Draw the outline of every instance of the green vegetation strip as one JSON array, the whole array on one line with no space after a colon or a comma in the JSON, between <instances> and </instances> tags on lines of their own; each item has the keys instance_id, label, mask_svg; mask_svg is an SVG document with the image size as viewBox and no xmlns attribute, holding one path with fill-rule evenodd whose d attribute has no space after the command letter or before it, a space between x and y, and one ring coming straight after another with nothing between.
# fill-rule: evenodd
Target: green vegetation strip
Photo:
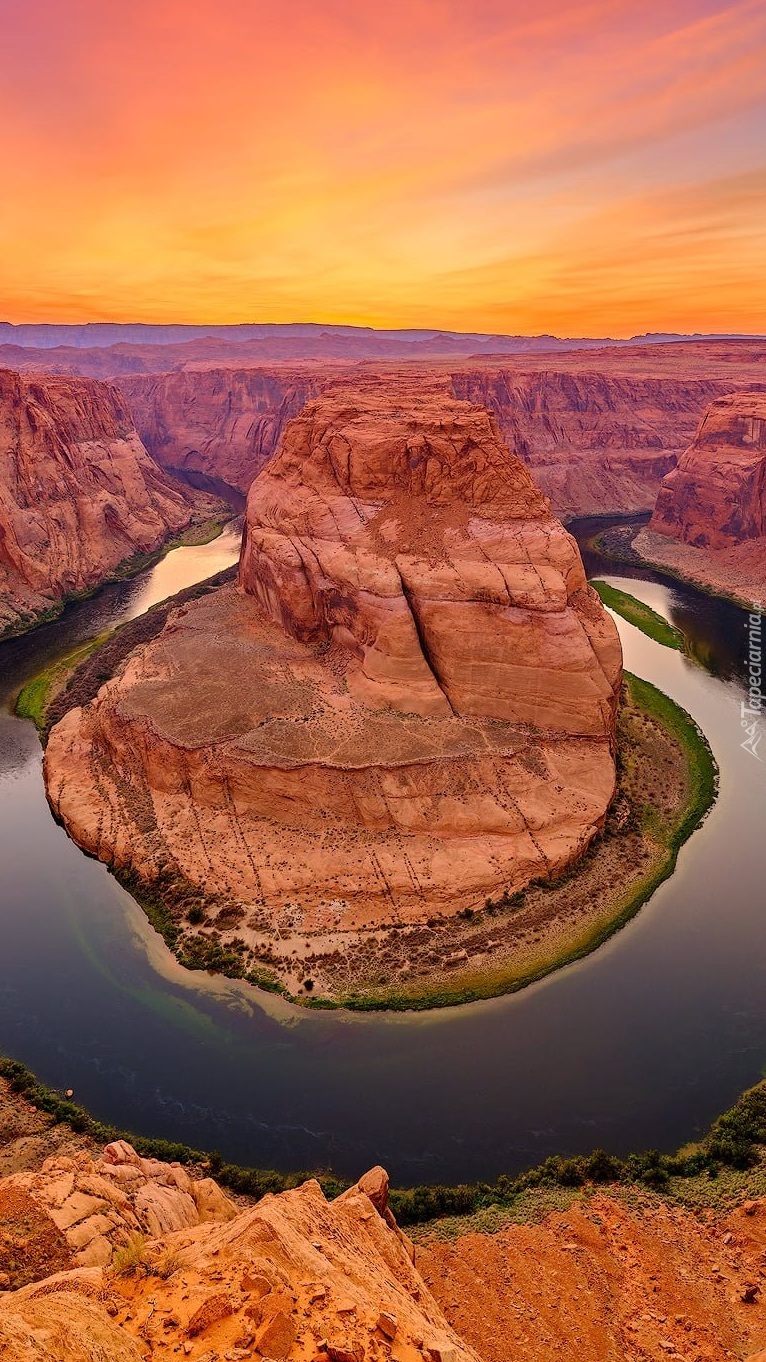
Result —
<instances>
[{"instance_id":1,"label":"green vegetation strip","mask_svg":"<svg viewBox=\"0 0 766 1362\"><path fill-rule=\"evenodd\" d=\"M26 683L18 695L15 706L15 712L18 716L32 720L40 731L44 731L47 711L54 694L65 685L69 676L109 638L109 633L105 633L100 636L79 645L55 660L41 673Z\"/></svg>"},{"instance_id":2,"label":"green vegetation strip","mask_svg":"<svg viewBox=\"0 0 766 1362\"><path fill-rule=\"evenodd\" d=\"M456 1186L428 1185L392 1190L390 1201L396 1218L404 1225L422 1225L449 1216L470 1216L485 1210L511 1210L520 1204L526 1206L531 1191L615 1184L647 1188L671 1194L675 1200L698 1201L700 1181L705 1186L704 1200L711 1200L712 1184L732 1169L745 1174L762 1166L766 1152L766 1082L746 1091L731 1109L716 1120L704 1140L670 1155L653 1149L619 1158L602 1150L574 1157L551 1156L537 1167L513 1177L501 1175L497 1180ZM238 1193L258 1197L297 1186L308 1177L317 1176L327 1197L333 1198L351 1184L327 1171L283 1173L275 1170L250 1168L224 1161L219 1153L198 1151L182 1143L140 1136L97 1120L77 1104L39 1082L21 1062L0 1057L0 1077L41 1112L101 1145L119 1138L128 1140L142 1156L194 1165L205 1165L222 1185ZM747 1192L747 1179L740 1177L732 1184L736 1196Z\"/></svg>"},{"instance_id":3,"label":"green vegetation strip","mask_svg":"<svg viewBox=\"0 0 766 1362\"><path fill-rule=\"evenodd\" d=\"M567 964L586 957L629 921L675 869L679 850L703 820L717 797L718 769L705 736L688 713L652 684L626 672L624 678L630 702L664 727L680 747L686 762L688 798L670 826L664 825L650 807L639 812L643 828L658 848L658 854L647 873L628 882L623 892L606 914L558 955L544 960L539 966L521 975L508 966L461 976L443 986L405 985L396 990L373 990L331 999L324 998L290 999L307 1007L331 1008L338 1007L356 1011L390 1010L401 1011L460 1005L521 990ZM596 840L580 862L563 875L545 885L551 892L577 873L600 845Z\"/></svg>"},{"instance_id":4,"label":"green vegetation strip","mask_svg":"<svg viewBox=\"0 0 766 1362\"><path fill-rule=\"evenodd\" d=\"M591 584L600 596L603 604L663 646L680 651L685 651L685 639L683 633L643 602L631 595L600 580L592 580Z\"/></svg>"}]
</instances>

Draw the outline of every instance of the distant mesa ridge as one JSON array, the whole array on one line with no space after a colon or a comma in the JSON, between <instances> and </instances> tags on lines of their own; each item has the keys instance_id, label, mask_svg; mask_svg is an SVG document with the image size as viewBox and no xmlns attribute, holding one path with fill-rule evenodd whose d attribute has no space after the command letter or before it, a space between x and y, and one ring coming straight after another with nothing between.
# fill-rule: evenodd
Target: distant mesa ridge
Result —
<instances>
[{"instance_id":1,"label":"distant mesa ridge","mask_svg":"<svg viewBox=\"0 0 766 1362\"><path fill-rule=\"evenodd\" d=\"M187 324L95 322L81 323L14 323L2 321L0 325L0 343L25 347L53 348L62 345L80 348L128 343L151 344L173 344L210 337L220 340L239 341L282 338L315 340L341 337L359 341L399 342L405 348L458 348L466 352L475 347L509 353L538 349L565 349L695 340L757 339L743 333L647 333L629 338L566 338L548 334L532 335L455 331L439 328L389 328L309 322L283 323Z\"/></svg>"}]
</instances>

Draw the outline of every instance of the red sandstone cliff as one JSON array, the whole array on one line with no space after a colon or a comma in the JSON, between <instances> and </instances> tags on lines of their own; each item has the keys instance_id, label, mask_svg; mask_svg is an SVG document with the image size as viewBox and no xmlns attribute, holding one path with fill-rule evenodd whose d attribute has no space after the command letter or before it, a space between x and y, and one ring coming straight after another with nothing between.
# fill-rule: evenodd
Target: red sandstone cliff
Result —
<instances>
[{"instance_id":1,"label":"red sandstone cliff","mask_svg":"<svg viewBox=\"0 0 766 1362\"><path fill-rule=\"evenodd\" d=\"M664 478L651 522L634 540L634 547L649 561L709 587L760 607L766 598L766 392L742 391L718 399L709 406L689 447L683 454L676 469Z\"/></svg>"},{"instance_id":2,"label":"red sandstone cliff","mask_svg":"<svg viewBox=\"0 0 766 1362\"><path fill-rule=\"evenodd\" d=\"M217 478L246 493L252 481L275 451L286 423L329 381L324 371L273 369L227 369L211 368L120 379L119 384L133 414L139 434L155 460L166 468L200 472L208 477Z\"/></svg>"},{"instance_id":3,"label":"red sandstone cliff","mask_svg":"<svg viewBox=\"0 0 766 1362\"><path fill-rule=\"evenodd\" d=\"M714 401L707 410L689 447L682 456L676 469L663 480L650 526L651 530L699 547L719 549L766 536L766 392L746 392L731 394Z\"/></svg>"},{"instance_id":4,"label":"red sandstone cliff","mask_svg":"<svg viewBox=\"0 0 766 1362\"><path fill-rule=\"evenodd\" d=\"M133 426L125 402L114 389L94 380L79 378L26 377L0 369L0 634L17 632L69 594L92 588L134 554L156 549L169 534L188 525L194 513L195 498L169 479L147 454Z\"/></svg>"},{"instance_id":5,"label":"red sandstone cliff","mask_svg":"<svg viewBox=\"0 0 766 1362\"><path fill-rule=\"evenodd\" d=\"M599 513L642 512L652 509L660 482L691 438L704 406L730 386L718 378L623 374L600 370L567 372L561 360L550 358L550 369L468 364L450 374L455 395L493 410L506 443L534 470L536 479L559 515L570 516ZM161 464L220 478L243 492L274 453L286 424L308 400L339 379L338 369L305 368L198 368L160 375L140 375L118 379L145 445ZM425 382L439 370L411 370Z\"/></svg>"},{"instance_id":6,"label":"red sandstone cliff","mask_svg":"<svg viewBox=\"0 0 766 1362\"><path fill-rule=\"evenodd\" d=\"M597 371L565 372L554 366L541 372L522 372L504 367L483 367L452 372L452 385L457 395L492 409L506 443L533 469L536 482L550 498L556 512L565 517L594 514L643 512L652 508L662 477L674 467L678 454L689 441L705 405L722 391L719 379L642 376Z\"/></svg>"}]
</instances>

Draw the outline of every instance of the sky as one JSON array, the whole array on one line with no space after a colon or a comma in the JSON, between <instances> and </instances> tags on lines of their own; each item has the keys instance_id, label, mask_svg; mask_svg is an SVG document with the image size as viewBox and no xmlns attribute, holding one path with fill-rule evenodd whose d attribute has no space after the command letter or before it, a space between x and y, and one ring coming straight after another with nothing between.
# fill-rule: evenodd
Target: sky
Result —
<instances>
[{"instance_id":1,"label":"sky","mask_svg":"<svg viewBox=\"0 0 766 1362\"><path fill-rule=\"evenodd\" d=\"M624 336L647 331L766 332L766 2L757 0L723 4L706 0L164 0L0 0L0 317L13 321L133 320L155 322L313 321L534 334Z\"/></svg>"}]
</instances>

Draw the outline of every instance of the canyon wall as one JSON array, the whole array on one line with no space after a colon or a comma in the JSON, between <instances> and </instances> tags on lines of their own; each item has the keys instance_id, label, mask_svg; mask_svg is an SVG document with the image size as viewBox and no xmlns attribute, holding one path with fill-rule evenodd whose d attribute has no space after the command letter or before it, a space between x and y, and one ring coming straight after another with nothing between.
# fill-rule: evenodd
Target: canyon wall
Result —
<instances>
[{"instance_id":1,"label":"canyon wall","mask_svg":"<svg viewBox=\"0 0 766 1362\"><path fill-rule=\"evenodd\" d=\"M650 524L633 540L635 549L648 561L686 577L712 590L728 594L761 609L766 598L766 391L739 391L713 401L708 408L689 447L680 458L677 468L664 478Z\"/></svg>"},{"instance_id":2,"label":"canyon wall","mask_svg":"<svg viewBox=\"0 0 766 1362\"><path fill-rule=\"evenodd\" d=\"M188 473L198 471L211 478L219 478L244 493L275 450L286 424L329 380L323 371L275 369L230 369L212 368L119 379L119 386L129 405L141 438L154 459L163 467Z\"/></svg>"},{"instance_id":3,"label":"canyon wall","mask_svg":"<svg viewBox=\"0 0 766 1362\"><path fill-rule=\"evenodd\" d=\"M487 896L558 872L577 859L602 825L615 785L614 736L622 657L615 625L587 585L578 550L519 460L506 449L488 412L452 397L445 385L370 384L327 392L287 427L279 453L250 489L238 592L228 587L174 613L159 638L136 652L88 706L70 712L52 731L44 763L52 807L81 846L151 882L170 875L221 897L219 907L252 959L273 936L365 931L483 906Z\"/></svg>"},{"instance_id":4,"label":"canyon wall","mask_svg":"<svg viewBox=\"0 0 766 1362\"><path fill-rule=\"evenodd\" d=\"M678 467L664 479L650 525L652 530L698 547L721 549L766 535L766 393L745 391L721 397L709 406L690 445L679 460Z\"/></svg>"},{"instance_id":5,"label":"canyon wall","mask_svg":"<svg viewBox=\"0 0 766 1362\"><path fill-rule=\"evenodd\" d=\"M689 442L705 404L724 390L719 379L636 376L597 371L561 372L553 365L547 371L521 372L504 367L458 370L451 375L455 394L493 410L506 443L533 469L536 482L550 498L556 513L566 518L581 515L644 512L652 509L661 480L674 467L678 454Z\"/></svg>"},{"instance_id":6,"label":"canyon wall","mask_svg":"<svg viewBox=\"0 0 766 1362\"><path fill-rule=\"evenodd\" d=\"M148 455L135 430L123 398L112 387L84 378L23 377L13 372L0 370L0 635L18 632L71 594L90 589L109 576L125 559L157 548L168 535L188 525L201 501L168 478Z\"/></svg>"},{"instance_id":7,"label":"canyon wall","mask_svg":"<svg viewBox=\"0 0 766 1362\"><path fill-rule=\"evenodd\" d=\"M721 379L644 376L595 371L567 372L551 357L550 368L535 371L477 363L449 371L455 395L493 410L506 443L530 466L557 513L564 516L650 511L663 476L674 466L678 454L689 442L706 403L729 388ZM337 381L344 371L328 367L276 368L191 368L168 374L119 378L119 384L131 407L139 433L153 457L166 467L193 470L221 478L243 492L273 454L286 424L310 398ZM409 370L425 384L440 373L434 368ZM363 367L356 370L362 379L370 372Z\"/></svg>"}]
</instances>

